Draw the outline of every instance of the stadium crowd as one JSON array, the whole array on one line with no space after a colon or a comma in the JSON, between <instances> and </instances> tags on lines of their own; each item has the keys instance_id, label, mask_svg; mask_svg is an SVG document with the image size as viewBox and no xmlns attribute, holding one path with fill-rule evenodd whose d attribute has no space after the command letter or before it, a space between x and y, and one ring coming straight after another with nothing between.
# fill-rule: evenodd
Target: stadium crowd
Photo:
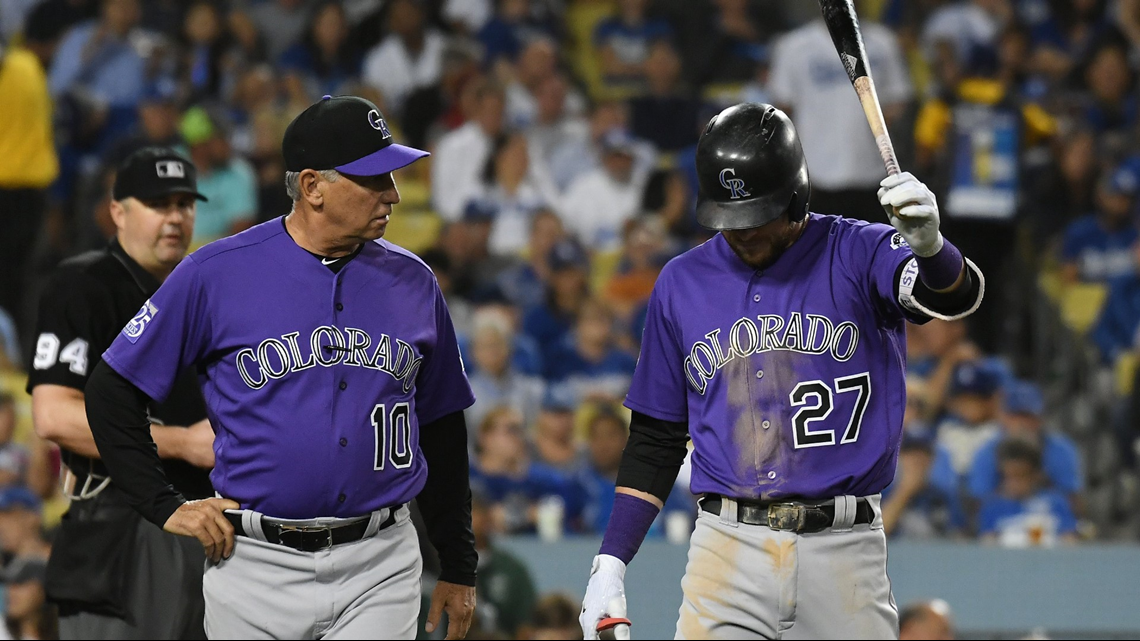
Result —
<instances>
[{"instance_id":1,"label":"stadium crowd","mask_svg":"<svg viewBox=\"0 0 1140 641\"><path fill-rule=\"evenodd\" d=\"M871 135L814 3L779 0L308 0L0 0L0 372L0 530L9 632L17 639L51 635L42 586L49 533L61 512L58 451L34 435L23 380L39 349L31 329L44 276L63 258L105 245L115 230L109 214L110 182L121 160L145 145L174 145L195 162L206 201L198 204L193 243L196 247L290 212L279 143L293 116L325 94L358 94L379 104L397 139L432 151L431 159L404 171L388 238L417 252L435 273L448 300L477 402L469 411L475 530L481 555L480 618L483 633L538 638L576 634L577 604L559 596L538 597L526 568L493 541L505 534L600 534L608 518L629 415L620 405L633 372L648 297L663 263L709 237L695 223L695 143L709 117L730 103L765 100L786 109L800 130L814 185L812 211L883 221L874 193L883 172ZM909 328L906 424L896 480L884 495L884 519L891 536L975 538L1007 546L1047 546L1109 536L1111 511L1090 508L1085 489L1096 455L1073 436L1047 373L1034 368L1035 341L1066 340L1089 345L1121 384L1108 402L1111 419L1094 428L1117 444L1121 478L1134 478L1140 404L1131 393L1140 345L1140 95L1140 0L870 0L857 2L879 95L903 165L936 189L947 235L986 273L986 302L969 324L937 321ZM686 541L695 511L684 470L654 532L670 541ZM1062 336L1024 330L1035 297L1044 296L1066 323Z\"/></svg>"}]
</instances>

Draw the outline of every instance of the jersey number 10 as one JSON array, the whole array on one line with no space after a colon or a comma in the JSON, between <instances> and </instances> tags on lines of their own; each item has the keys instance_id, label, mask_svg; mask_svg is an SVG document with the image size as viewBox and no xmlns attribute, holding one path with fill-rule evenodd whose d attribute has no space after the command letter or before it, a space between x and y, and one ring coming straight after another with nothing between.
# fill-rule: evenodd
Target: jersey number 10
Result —
<instances>
[{"instance_id":1,"label":"jersey number 10","mask_svg":"<svg viewBox=\"0 0 1140 641\"><path fill-rule=\"evenodd\" d=\"M791 405L800 408L793 416L793 427L794 445L795 449L834 445L836 441L835 429L811 429L811 423L825 420L833 410L833 391L824 381L814 380L799 383L790 394ZM838 394L858 392L853 413L849 419L840 443L851 443L857 440L871 392L871 385L869 373L865 372L860 374L835 379L834 388ZM810 403L809 397L814 397L814 403Z\"/></svg>"},{"instance_id":2,"label":"jersey number 10","mask_svg":"<svg viewBox=\"0 0 1140 641\"><path fill-rule=\"evenodd\" d=\"M386 461L390 461L394 469L404 469L411 465L413 458L413 452L410 440L411 433L410 424L410 408L408 403L402 402L393 406L389 415L384 404L376 404L370 417L375 433L375 458L374 471L385 470Z\"/></svg>"}]
</instances>

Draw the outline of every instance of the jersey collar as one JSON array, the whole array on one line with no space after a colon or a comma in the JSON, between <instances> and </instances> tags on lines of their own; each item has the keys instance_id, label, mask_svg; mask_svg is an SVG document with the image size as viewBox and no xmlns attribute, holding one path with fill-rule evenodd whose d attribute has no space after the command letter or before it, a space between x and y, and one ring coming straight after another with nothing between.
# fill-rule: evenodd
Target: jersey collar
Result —
<instances>
[{"instance_id":1,"label":"jersey collar","mask_svg":"<svg viewBox=\"0 0 1140 641\"><path fill-rule=\"evenodd\" d=\"M120 262L130 275L143 294L149 297L159 289L161 283L156 277L146 270L126 252L116 238L112 238L106 250Z\"/></svg>"}]
</instances>

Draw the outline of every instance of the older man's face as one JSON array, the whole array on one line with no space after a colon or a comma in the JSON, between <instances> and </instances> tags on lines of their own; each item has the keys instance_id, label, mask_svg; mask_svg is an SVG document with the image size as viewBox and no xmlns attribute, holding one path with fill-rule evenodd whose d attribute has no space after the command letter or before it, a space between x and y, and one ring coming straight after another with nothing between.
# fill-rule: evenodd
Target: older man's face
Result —
<instances>
[{"instance_id":1,"label":"older man's face","mask_svg":"<svg viewBox=\"0 0 1140 641\"><path fill-rule=\"evenodd\" d=\"M386 229L393 206L401 201L392 173L374 176L355 176L344 174L334 182L328 183L324 193L324 212L330 222L342 230L344 235L365 242L382 237Z\"/></svg>"}]
</instances>

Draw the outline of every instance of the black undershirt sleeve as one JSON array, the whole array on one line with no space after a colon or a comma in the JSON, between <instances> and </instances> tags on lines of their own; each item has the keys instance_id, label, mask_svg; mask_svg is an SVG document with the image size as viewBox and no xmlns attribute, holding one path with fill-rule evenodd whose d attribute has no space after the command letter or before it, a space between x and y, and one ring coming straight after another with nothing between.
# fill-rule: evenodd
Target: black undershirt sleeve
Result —
<instances>
[{"instance_id":1,"label":"black undershirt sleeve","mask_svg":"<svg viewBox=\"0 0 1140 641\"><path fill-rule=\"evenodd\" d=\"M420 427L420 447L427 463L428 473L426 484L417 498L417 503L427 529L427 535L440 557L441 572L440 580L466 586L475 586L477 558L471 520L471 496L467 444L467 429L463 413L459 410Z\"/></svg>"},{"instance_id":2,"label":"black undershirt sleeve","mask_svg":"<svg viewBox=\"0 0 1140 641\"><path fill-rule=\"evenodd\" d=\"M630 488L648 493L665 502L669 495L685 457L689 438L687 422L671 422L653 418L641 413L634 411L631 418L630 433L623 455L617 478L617 486Z\"/></svg>"},{"instance_id":3,"label":"black undershirt sleeve","mask_svg":"<svg viewBox=\"0 0 1140 641\"><path fill-rule=\"evenodd\" d=\"M936 292L927 287L920 277L915 284L913 296L924 305L935 312L949 316L953 316L963 313L972 307L977 300L980 286L980 282L974 278L970 267L967 263L964 267L964 278L962 284L957 288L948 292Z\"/></svg>"},{"instance_id":4,"label":"black undershirt sleeve","mask_svg":"<svg viewBox=\"0 0 1140 641\"><path fill-rule=\"evenodd\" d=\"M101 457L116 487L125 494L130 505L147 519L161 528L175 511L186 501L167 480L156 446L151 437L147 408L150 401L148 396L101 360L96 366L87 383L84 394L88 421Z\"/></svg>"}]
</instances>

